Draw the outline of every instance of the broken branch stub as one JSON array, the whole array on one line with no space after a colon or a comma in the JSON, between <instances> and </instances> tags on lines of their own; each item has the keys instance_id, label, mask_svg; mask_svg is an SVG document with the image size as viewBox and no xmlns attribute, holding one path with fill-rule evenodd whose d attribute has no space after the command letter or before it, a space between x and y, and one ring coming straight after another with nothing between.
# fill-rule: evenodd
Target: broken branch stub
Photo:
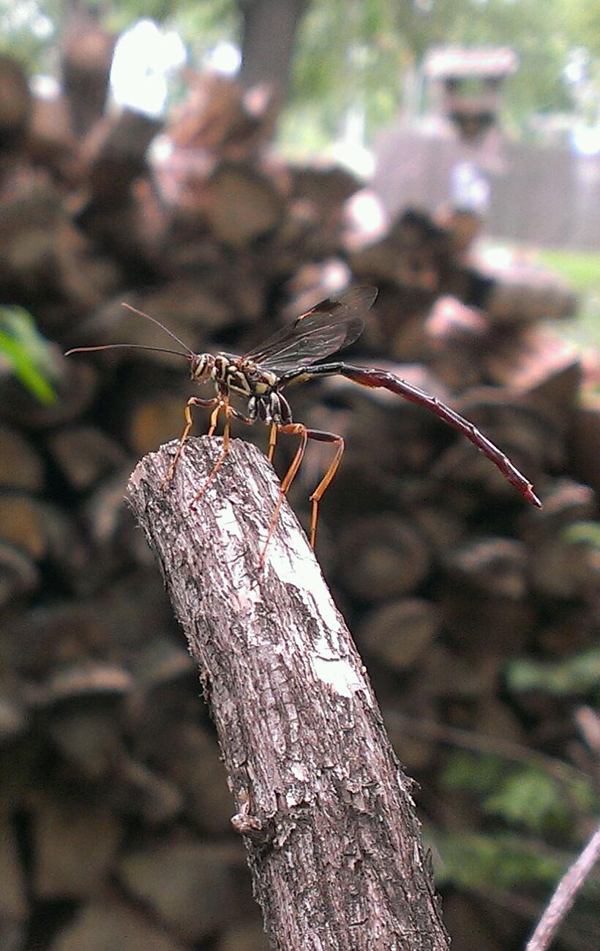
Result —
<instances>
[{"instance_id":1,"label":"broken branch stub","mask_svg":"<svg viewBox=\"0 0 600 951\"><path fill-rule=\"evenodd\" d=\"M381 714L353 640L330 595L308 542L289 506L285 502L262 569L258 565L280 486L264 455L251 444L234 439L228 457L194 509L189 505L219 458L222 440L205 437L189 441L170 485L160 488L177 444L172 442L144 458L133 473L128 490L130 503L160 564L172 603L196 661L217 729L235 807L231 825L244 836L255 891L273 947L279 951L351 951L447 951L448 939L442 923L407 779L399 766L384 729Z\"/></svg>"}]
</instances>

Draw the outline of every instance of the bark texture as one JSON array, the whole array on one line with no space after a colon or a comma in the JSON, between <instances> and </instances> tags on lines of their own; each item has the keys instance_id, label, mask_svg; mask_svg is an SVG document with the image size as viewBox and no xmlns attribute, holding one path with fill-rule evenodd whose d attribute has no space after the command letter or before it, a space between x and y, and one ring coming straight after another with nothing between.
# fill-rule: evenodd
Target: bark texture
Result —
<instances>
[{"instance_id":1,"label":"bark texture","mask_svg":"<svg viewBox=\"0 0 600 951\"><path fill-rule=\"evenodd\" d=\"M287 90L296 34L301 18L306 8L306 0L244 0L241 7L243 17L242 60L239 81L246 90L259 83L266 82L272 84L280 102L284 99Z\"/></svg>"},{"instance_id":2,"label":"bark texture","mask_svg":"<svg viewBox=\"0 0 600 951\"><path fill-rule=\"evenodd\" d=\"M230 788L236 803L233 825L245 838L255 890L273 947L279 951L440 951L448 946L410 792L410 782L402 771L387 738L378 706L351 636L328 591L310 547L292 511L285 503L262 570L258 563L279 487L266 458L252 445L235 439L228 457L194 509L189 505L219 457L221 440L205 437L189 442L173 480L164 491L159 488L177 444L171 443L141 460L129 482L129 501L160 563L175 612L184 628L217 728Z\"/></svg>"}]
</instances>

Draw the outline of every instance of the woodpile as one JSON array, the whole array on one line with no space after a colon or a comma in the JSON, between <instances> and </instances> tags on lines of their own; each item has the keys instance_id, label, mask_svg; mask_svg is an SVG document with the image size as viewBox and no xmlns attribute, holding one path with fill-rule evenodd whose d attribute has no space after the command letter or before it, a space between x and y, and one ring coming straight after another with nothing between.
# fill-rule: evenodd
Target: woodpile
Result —
<instances>
[{"instance_id":1,"label":"woodpile","mask_svg":"<svg viewBox=\"0 0 600 951\"><path fill-rule=\"evenodd\" d=\"M560 658L590 643L599 624L600 561L591 547L568 539L568 526L597 517L600 465L589 436L599 431L597 407L581 402L583 373L577 356L538 322L573 313L571 290L534 270L491 272L472 257L461 219L437 223L412 210L371 243L348 235L345 201L362 186L340 168L289 168L265 150L273 122L268 96L250 98L225 79L193 79L189 101L163 125L161 156L151 163L146 149L160 125L131 111L108 112L105 105L112 38L75 22L63 40L63 90L53 102L34 95L17 63L0 59L0 304L26 306L49 342L46 352L57 401L43 406L0 366L0 603L3 635L0 689L2 880L0 947L62 951L117 946L123 951L176 951L199 946L225 951L258 951L266 947L249 891L243 849L230 827L232 808L212 728L199 699L197 675L170 612L154 562L123 501L126 481L139 456L179 434L189 386L187 364L166 354L118 349L86 358L61 356L68 347L116 342L168 347L170 342L155 325L121 307L121 300L149 312L195 349L243 351L309 304L350 280L381 288L364 336L353 348L352 361L387 366L455 406L506 451L537 487L545 508L530 512L487 460L425 410L336 379L292 394L296 419L345 435L348 447L339 475L323 502L318 552L388 713L479 731L568 756L564 726L549 700L523 694L522 706L502 688L506 655ZM447 749L434 738L390 726L399 756L421 784L427 821L457 826L439 784ZM326 449L309 453L291 494L299 512L322 472ZM492 951L510 946L513 927L481 904L477 916ZM476 912L456 893L450 901L456 947ZM258 427L240 435L265 440ZM283 442L280 466L292 448Z\"/></svg>"}]
</instances>

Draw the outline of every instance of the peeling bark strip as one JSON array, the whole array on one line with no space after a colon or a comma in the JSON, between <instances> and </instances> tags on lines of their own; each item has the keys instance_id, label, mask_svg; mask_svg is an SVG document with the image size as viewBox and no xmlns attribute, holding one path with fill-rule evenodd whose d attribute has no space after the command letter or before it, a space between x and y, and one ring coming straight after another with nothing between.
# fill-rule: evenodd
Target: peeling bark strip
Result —
<instances>
[{"instance_id":1,"label":"peeling bark strip","mask_svg":"<svg viewBox=\"0 0 600 951\"><path fill-rule=\"evenodd\" d=\"M161 565L173 606L185 632L211 706L236 807L232 825L245 837L256 896L262 907L273 948L282 951L444 951L449 945L439 914L410 792L410 783L401 770L384 731L381 715L358 653L324 583L321 572L293 513L285 504L262 571L257 567L279 487L265 456L249 443L234 440L227 460L192 512L188 507L219 456L222 440L205 437L189 441L172 483L163 491L159 488L177 444L173 442L141 460L129 483L129 501Z\"/></svg>"}]
</instances>

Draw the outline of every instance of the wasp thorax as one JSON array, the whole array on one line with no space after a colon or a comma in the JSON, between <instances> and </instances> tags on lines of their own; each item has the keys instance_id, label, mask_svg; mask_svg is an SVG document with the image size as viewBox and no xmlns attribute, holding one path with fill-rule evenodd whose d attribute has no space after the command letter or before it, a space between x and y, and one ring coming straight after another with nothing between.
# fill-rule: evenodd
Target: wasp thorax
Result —
<instances>
[{"instance_id":1,"label":"wasp thorax","mask_svg":"<svg viewBox=\"0 0 600 951\"><path fill-rule=\"evenodd\" d=\"M214 358L212 354L208 353L194 355L191 362L191 376L194 381L201 383L208 379L209 376L214 365Z\"/></svg>"}]
</instances>

